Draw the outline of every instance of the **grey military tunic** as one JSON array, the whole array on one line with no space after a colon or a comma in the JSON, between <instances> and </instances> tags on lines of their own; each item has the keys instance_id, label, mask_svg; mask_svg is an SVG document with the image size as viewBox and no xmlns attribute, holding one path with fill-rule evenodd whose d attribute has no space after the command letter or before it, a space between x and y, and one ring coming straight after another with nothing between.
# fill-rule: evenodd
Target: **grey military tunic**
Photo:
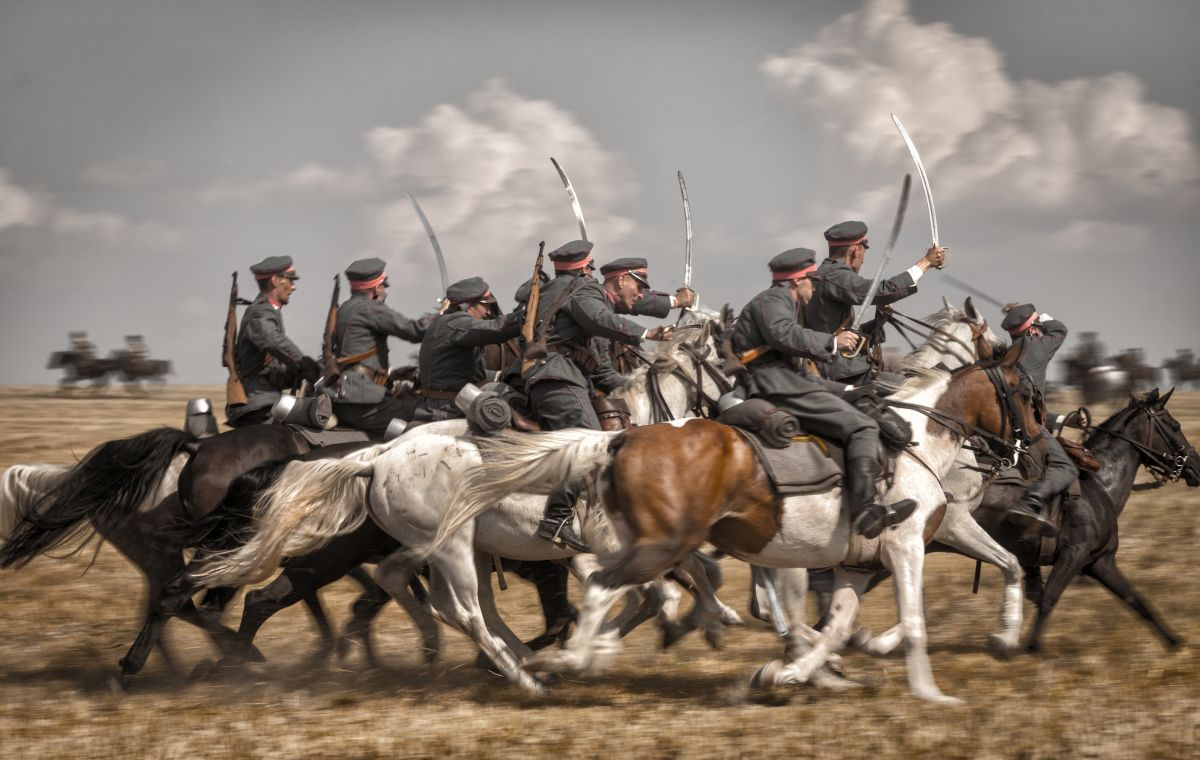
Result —
<instances>
[{"instance_id":1,"label":"grey military tunic","mask_svg":"<svg viewBox=\"0 0 1200 760\"><path fill-rule=\"evenodd\" d=\"M612 341L605 337L592 337L592 345L601 362L590 378L595 387L606 394L610 394L625 385L628 381L627 374L634 368L636 360L627 353L627 344ZM628 314L662 319L668 316L672 307L670 294L653 291L647 291L627 310L613 303L613 310L619 314Z\"/></svg>"},{"instance_id":2,"label":"grey military tunic","mask_svg":"<svg viewBox=\"0 0 1200 760\"><path fill-rule=\"evenodd\" d=\"M414 343L421 342L426 322L409 318L378 301L372 300L364 292L356 292L338 308L333 339L333 349L336 357L350 357L372 349L378 349L375 354L356 364L373 372L386 372L389 366L388 337L395 336ZM341 403L354 404L377 404L384 400L386 390L384 386L376 383L369 377L355 370L353 365L345 365L334 389L334 400Z\"/></svg>"},{"instance_id":3,"label":"grey military tunic","mask_svg":"<svg viewBox=\"0 0 1200 760\"><path fill-rule=\"evenodd\" d=\"M419 354L420 383L422 391L433 391L440 394L458 392L468 383L480 384L486 378L480 347L500 343L520 335L524 310L520 309L504 317L482 320L473 318L463 310L436 316L426 330ZM414 420L438 420L462 417L463 413L451 400L423 396L414 413Z\"/></svg>"},{"instance_id":4,"label":"grey military tunic","mask_svg":"<svg viewBox=\"0 0 1200 760\"><path fill-rule=\"evenodd\" d=\"M878 426L873 420L824 387L817 378L798 367L796 359L807 358L821 364L829 361L834 341L832 334L806 328L800 323L804 312L786 287L778 286L762 291L743 308L733 327L731 339L734 350L740 353L761 346L768 346L769 350L747 366L750 376L750 394L767 400L796 417L806 430L838 442L847 449L847 459L875 457L878 443Z\"/></svg>"},{"instance_id":5,"label":"grey military tunic","mask_svg":"<svg viewBox=\"0 0 1200 760\"><path fill-rule=\"evenodd\" d=\"M227 415L231 423L250 412L271 408L280 397L283 390L290 388L295 371L304 353L286 336L280 308L274 306L266 293L260 293L243 313L234 350L234 362L237 375L246 393L247 404L227 408Z\"/></svg>"},{"instance_id":6,"label":"grey military tunic","mask_svg":"<svg viewBox=\"0 0 1200 760\"><path fill-rule=\"evenodd\" d=\"M561 274L541 288L537 321L546 325L548 355L534 364L526 374L524 380L535 416L551 430L573 427L599 428L599 421L591 405L592 375L603 365L590 339L599 337L633 345L639 345L645 329L636 323L616 314L601 285L589 276ZM548 310L567 288L575 289L552 316Z\"/></svg>"},{"instance_id":7,"label":"grey military tunic","mask_svg":"<svg viewBox=\"0 0 1200 760\"><path fill-rule=\"evenodd\" d=\"M804 308L805 324L815 330L831 333L848 323L854 307L862 304L868 293L872 281L860 275L843 261L827 258L817 268L822 279L815 281L813 298ZM859 379L871 369L871 361L866 355L860 354L850 359L837 355L820 367L822 376L837 381L848 382ZM906 271L881 281L871 304L882 305L893 303L917 292L917 285L910 273ZM873 323L862 326L865 333L870 334Z\"/></svg>"},{"instance_id":8,"label":"grey military tunic","mask_svg":"<svg viewBox=\"0 0 1200 760\"><path fill-rule=\"evenodd\" d=\"M1058 320L1048 319L1042 323L1042 336L1022 335L1014 340L1014 344L1021 344L1021 352L1018 362L1025 371L1024 384L1033 386L1037 398L1041 398L1045 388L1048 364L1065 341L1068 331L1066 325ZM1046 447L1046 470L1042 479L1053 494L1063 492L1078 478L1079 472L1074 462L1066 453L1056 438L1047 431L1040 443Z\"/></svg>"}]
</instances>

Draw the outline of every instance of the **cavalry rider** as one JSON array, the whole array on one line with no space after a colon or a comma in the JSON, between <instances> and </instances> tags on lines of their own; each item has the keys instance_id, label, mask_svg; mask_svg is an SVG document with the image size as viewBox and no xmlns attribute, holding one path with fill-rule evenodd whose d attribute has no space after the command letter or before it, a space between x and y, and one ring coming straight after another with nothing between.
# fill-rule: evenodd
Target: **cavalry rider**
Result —
<instances>
[{"instance_id":1,"label":"cavalry rider","mask_svg":"<svg viewBox=\"0 0 1200 760\"><path fill-rule=\"evenodd\" d=\"M696 293L688 288L680 287L672 294L652 290L648 280L648 265L646 259L638 257L618 258L600 267L605 293L617 313L665 319L673 308L692 308L696 303ZM624 378L632 369L626 346L602 338L595 338L595 347L600 356L609 360L604 371L616 373L622 380L616 387L624 383ZM631 296L634 300L630 307L625 306ZM601 386L606 393L611 391Z\"/></svg>"},{"instance_id":2,"label":"cavalry rider","mask_svg":"<svg viewBox=\"0 0 1200 760\"><path fill-rule=\"evenodd\" d=\"M1044 427L1051 427L1042 402L1048 364L1066 339L1068 331L1066 325L1047 314L1039 314L1033 304L1008 304L1006 315L1001 325L1021 348L1019 364L1022 369L1022 383L1033 396L1035 413ZM1047 457L1042 479L1029 485L1017 505L1006 510L1006 517L1023 528L1026 534L1054 535L1056 531L1052 523L1043 517L1043 513L1055 495L1065 492L1078 477L1078 470L1057 439L1048 431L1041 437L1045 444Z\"/></svg>"},{"instance_id":3,"label":"cavalry rider","mask_svg":"<svg viewBox=\"0 0 1200 760\"><path fill-rule=\"evenodd\" d=\"M464 413L453 400L467 383L479 384L486 379L480 347L501 343L520 335L524 310L519 309L506 316L500 315L498 305L487 283L481 277L473 277L453 284L446 291L447 310L433 319L425 331L419 354L420 390L421 398L414 412L413 420L432 421L463 417Z\"/></svg>"},{"instance_id":4,"label":"cavalry rider","mask_svg":"<svg viewBox=\"0 0 1200 760\"><path fill-rule=\"evenodd\" d=\"M227 423L233 428L270 421L270 410L279 399L283 391L295 386L299 377L314 382L320 377L320 366L315 360L304 355L297 345L286 336L280 309L289 302L298 278L291 256L271 256L250 267L259 288L259 293L243 314L234 350L235 371L246 393L246 404L230 405L226 407Z\"/></svg>"},{"instance_id":5,"label":"cavalry rider","mask_svg":"<svg viewBox=\"0 0 1200 760\"><path fill-rule=\"evenodd\" d=\"M545 341L546 355L535 362L524 375L524 382L534 417L548 430L578 427L600 430L600 423L592 404L592 375L601 362L590 341L591 337L602 337L636 346L643 340L660 340L670 336L671 328L660 326L647 330L636 323L615 313L614 306L631 309L637 298L637 292L624 291L610 298L593 276L592 242L577 240L567 243L549 254L557 275L541 288L536 320L535 343ZM587 547L574 531L572 523L580 491L578 487L568 487L549 495L537 535L558 545L588 552Z\"/></svg>"},{"instance_id":6,"label":"cavalry rider","mask_svg":"<svg viewBox=\"0 0 1200 760\"><path fill-rule=\"evenodd\" d=\"M331 346L341 373L330 392L333 396L333 410L341 426L355 428L381 438L392 419L402 417L408 408L406 404L387 395L388 373L388 336L396 336L415 344L422 340L429 318L411 319L385 305L388 278L385 273L386 263L377 257L354 261L345 271L352 295L338 307Z\"/></svg>"},{"instance_id":7,"label":"cavalry rider","mask_svg":"<svg viewBox=\"0 0 1200 760\"><path fill-rule=\"evenodd\" d=\"M812 298L804 307L806 325L811 329L827 333L834 333L847 327L854 310L867 296L873 280L859 275L869 246L867 225L860 221L845 221L831 227L823 233L829 247L829 256L820 264ZM900 274L880 281L871 305L881 306L893 303L916 293L918 281L930 267L939 267L944 263L945 249L936 246L931 248L916 263ZM866 346L852 358L838 353L820 367L821 376L845 385L861 385L871 379L872 361ZM862 331L873 344L877 326L873 320L861 325Z\"/></svg>"},{"instance_id":8,"label":"cavalry rider","mask_svg":"<svg viewBox=\"0 0 1200 760\"><path fill-rule=\"evenodd\" d=\"M751 396L763 398L796 417L804 429L845 446L845 497L853 530L868 538L876 538L884 528L899 524L913 513L917 504L909 498L886 506L877 502L879 431L877 423L821 384L820 378L808 373L799 359L810 359L818 364L828 363L837 351L851 349L859 338L848 330L832 334L807 328L803 323L805 304L810 301L818 275L814 251L798 247L771 258L772 285L754 297L741 311L731 332L732 347L747 362L748 375L743 377ZM752 348L763 352L752 359L748 356Z\"/></svg>"}]
</instances>

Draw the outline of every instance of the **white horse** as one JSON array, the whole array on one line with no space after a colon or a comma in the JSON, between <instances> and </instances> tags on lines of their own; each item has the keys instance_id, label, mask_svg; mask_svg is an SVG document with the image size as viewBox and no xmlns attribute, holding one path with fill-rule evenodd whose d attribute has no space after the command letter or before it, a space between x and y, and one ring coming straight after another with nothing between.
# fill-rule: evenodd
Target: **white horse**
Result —
<instances>
[{"instance_id":1,"label":"white horse","mask_svg":"<svg viewBox=\"0 0 1200 760\"><path fill-rule=\"evenodd\" d=\"M343 459L289 464L275 485L262 494L256 506L256 536L242 548L210 560L192 574L204 586L239 585L268 577L283 556L307 554L332 538L355 528L369 516L407 547L431 542L441 522L451 493L465 470L482 463L476 439L459 435L456 430L421 432L427 425L402 438L357 452ZM481 582L491 554L521 560L566 559L576 554L535 536L543 512L546 491L532 493L507 494L487 518L461 532L428 559L431 569L431 607L439 618L470 636L506 676L527 690L538 692L543 687L520 668L519 658L528 653L496 613L489 582ZM620 395L628 402L635 424L651 423L655 405L649 399L655 394L673 416L683 416L703 398L713 403L723 390L713 375L693 359L716 353L710 333L714 317L697 315L693 326L678 330L672 343L661 344ZM379 564L376 580L391 593L401 592L416 563L403 551ZM701 560L692 556L682 563L700 595L707 596L715 617L733 622L737 615L717 601ZM584 538L598 547L614 546L599 511L582 509L581 527ZM627 629L648 615L640 606L631 608L622 624ZM590 554L575 558L576 569L585 575L595 568Z\"/></svg>"}]
</instances>

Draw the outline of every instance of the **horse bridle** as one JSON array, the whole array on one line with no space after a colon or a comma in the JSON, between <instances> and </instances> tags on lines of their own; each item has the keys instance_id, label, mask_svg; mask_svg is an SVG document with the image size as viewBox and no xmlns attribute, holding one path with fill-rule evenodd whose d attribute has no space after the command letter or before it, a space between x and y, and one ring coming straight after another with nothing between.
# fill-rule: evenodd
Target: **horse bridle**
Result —
<instances>
[{"instance_id":1,"label":"horse bridle","mask_svg":"<svg viewBox=\"0 0 1200 760\"><path fill-rule=\"evenodd\" d=\"M698 417L712 417L718 408L718 401L704 391L702 376L707 375L715 384L722 395L733 388L721 371L713 365L709 358L712 348L705 344L702 349L689 342L679 344L679 348L692 359L695 377L690 376L679 368L678 363L674 363L669 373L688 385L695 393L695 400L688 410ZM661 370L659 364L641 352L634 349L629 352L647 365L647 386L652 408L652 420L656 422L671 421L674 417L661 389L659 378Z\"/></svg>"},{"instance_id":2,"label":"horse bridle","mask_svg":"<svg viewBox=\"0 0 1200 760\"><path fill-rule=\"evenodd\" d=\"M968 319L968 323L971 327L971 340L970 344L950 332L919 319L891 310L885 312L886 318L913 349L917 349L916 345L908 335L910 332L928 341L932 340L934 335L939 335L967 349L977 359L986 358L981 355L980 346L981 339L989 329L988 321L984 320L978 325ZM911 327L907 327L900 323L896 318L904 319L929 331L924 333Z\"/></svg>"},{"instance_id":3,"label":"horse bridle","mask_svg":"<svg viewBox=\"0 0 1200 760\"><path fill-rule=\"evenodd\" d=\"M1144 443L1122 433L1101 427L1088 426L1087 433L1099 431L1129 443L1143 456L1143 464L1160 486L1179 480L1191 456L1190 447L1180 447L1173 451L1164 451L1160 453L1153 448L1155 434L1163 440L1165 450L1170 438L1162 429L1164 422L1160 419L1166 413L1165 409L1154 409L1141 405L1138 410L1147 416L1146 438Z\"/></svg>"}]
</instances>

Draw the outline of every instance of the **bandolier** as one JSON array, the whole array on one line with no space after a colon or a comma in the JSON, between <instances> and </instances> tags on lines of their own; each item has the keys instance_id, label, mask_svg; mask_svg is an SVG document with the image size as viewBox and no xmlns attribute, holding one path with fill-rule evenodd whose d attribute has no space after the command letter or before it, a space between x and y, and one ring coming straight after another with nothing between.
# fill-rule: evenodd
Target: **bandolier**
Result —
<instances>
[{"instance_id":1,"label":"bandolier","mask_svg":"<svg viewBox=\"0 0 1200 760\"><path fill-rule=\"evenodd\" d=\"M765 399L795 417L807 431L839 443L846 449L845 497L853 530L874 539L885 528L903 521L914 512L915 504L910 498L889 505L877 504L876 484L880 471L878 457L879 430L876 422L824 387L819 378L806 369L803 358L819 364L828 363L839 345L836 335L804 327L802 307L812 291L811 280L819 277L813 250L798 248L779 254L768 263L774 284L754 297L741 311L732 329L731 345L749 371L742 380L744 394Z\"/></svg>"},{"instance_id":2,"label":"bandolier","mask_svg":"<svg viewBox=\"0 0 1200 760\"><path fill-rule=\"evenodd\" d=\"M289 256L272 256L250 267L261 291L247 307L241 320L234 351L235 370L246 395L246 403L226 406L228 425L235 427L266 422L270 420L270 411L284 391L294 387L302 376L314 381L319 375L319 366L313 359L306 357L296 344L287 337L280 309L287 303L299 277Z\"/></svg>"},{"instance_id":3,"label":"bandolier","mask_svg":"<svg viewBox=\"0 0 1200 760\"><path fill-rule=\"evenodd\" d=\"M489 286L482 278L474 277L450 285L446 293L447 311L433 319L425 331L419 354L420 388L421 398L414 413L414 420L431 421L464 417L464 412L452 401L467 383L479 384L485 380L481 348L503 342L519 336L524 311L520 309L501 317Z\"/></svg>"},{"instance_id":4,"label":"bandolier","mask_svg":"<svg viewBox=\"0 0 1200 760\"><path fill-rule=\"evenodd\" d=\"M408 409L403 403L387 395L389 357L387 341L391 335L416 344L422 340L428 319L411 319L385 305L387 283L386 263L377 257L354 261L345 271L352 295L338 308L333 334L332 347L340 373L332 388L333 408L340 425L358 429L381 437L392 419L402 417Z\"/></svg>"}]
</instances>

